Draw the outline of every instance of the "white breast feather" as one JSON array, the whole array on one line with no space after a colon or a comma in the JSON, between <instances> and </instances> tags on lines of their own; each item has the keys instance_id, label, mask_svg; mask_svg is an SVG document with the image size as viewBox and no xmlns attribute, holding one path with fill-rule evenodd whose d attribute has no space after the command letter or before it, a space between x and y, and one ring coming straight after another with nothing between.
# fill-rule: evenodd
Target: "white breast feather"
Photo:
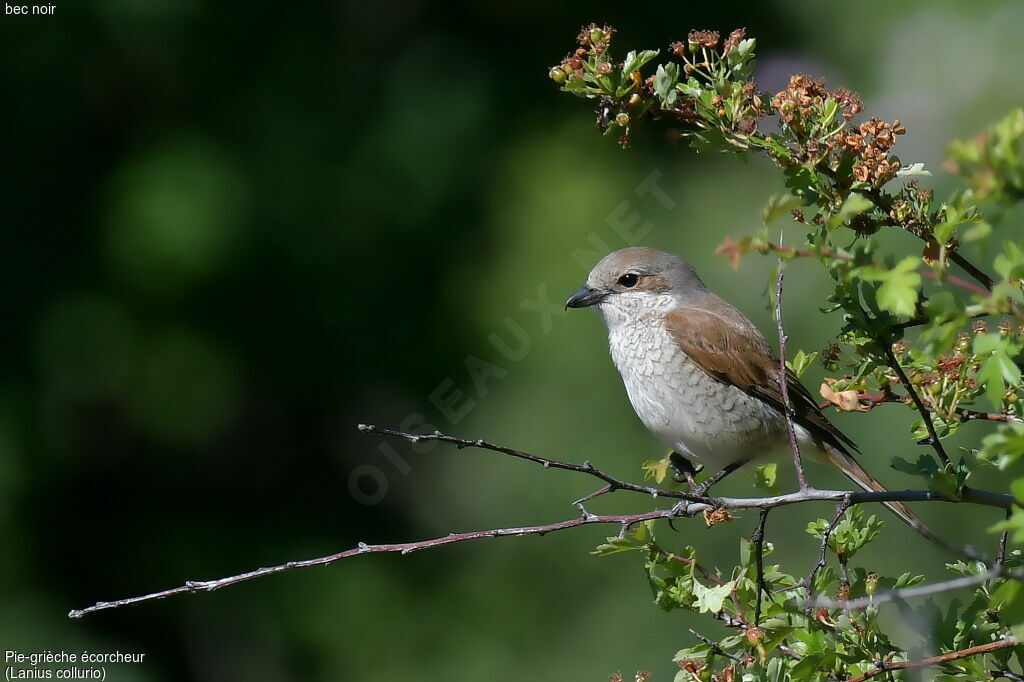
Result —
<instances>
[{"instance_id":1,"label":"white breast feather","mask_svg":"<svg viewBox=\"0 0 1024 682\"><path fill-rule=\"evenodd\" d=\"M752 455L762 455L784 444L784 420L773 408L735 387L724 384L703 372L680 348L665 327L665 315L677 305L671 296L639 292L620 294L599 307L608 327L611 356L621 375L634 410L648 429L669 447L701 462L713 470ZM803 441L808 434L799 428Z\"/></svg>"}]
</instances>

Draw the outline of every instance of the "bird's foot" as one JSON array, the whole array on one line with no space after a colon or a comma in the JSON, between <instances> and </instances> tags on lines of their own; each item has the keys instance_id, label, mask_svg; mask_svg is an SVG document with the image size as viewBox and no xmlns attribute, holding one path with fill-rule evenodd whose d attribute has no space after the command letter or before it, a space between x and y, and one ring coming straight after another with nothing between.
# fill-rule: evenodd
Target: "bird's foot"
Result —
<instances>
[{"instance_id":1,"label":"bird's foot","mask_svg":"<svg viewBox=\"0 0 1024 682\"><path fill-rule=\"evenodd\" d=\"M678 483L688 482L692 490L698 485L694 479L704 467L695 467L693 463L678 453L674 451L669 454L670 464L676 474L672 478Z\"/></svg>"},{"instance_id":2,"label":"bird's foot","mask_svg":"<svg viewBox=\"0 0 1024 682\"><path fill-rule=\"evenodd\" d=\"M724 468L711 476L700 484L691 484L693 494L699 496L706 496L711 487L744 465L749 460L741 460L728 465Z\"/></svg>"}]
</instances>

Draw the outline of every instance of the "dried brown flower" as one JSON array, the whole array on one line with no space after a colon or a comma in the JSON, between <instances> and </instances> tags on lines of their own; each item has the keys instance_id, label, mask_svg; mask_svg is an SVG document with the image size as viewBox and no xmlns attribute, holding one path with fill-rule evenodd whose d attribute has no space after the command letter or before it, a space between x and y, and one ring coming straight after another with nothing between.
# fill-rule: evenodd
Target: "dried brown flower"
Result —
<instances>
[{"instance_id":1,"label":"dried brown flower","mask_svg":"<svg viewBox=\"0 0 1024 682\"><path fill-rule=\"evenodd\" d=\"M959 375L960 368L966 360L963 356L951 355L943 355L938 358L937 365L939 371L951 377L955 377Z\"/></svg>"},{"instance_id":2,"label":"dried brown flower","mask_svg":"<svg viewBox=\"0 0 1024 682\"><path fill-rule=\"evenodd\" d=\"M604 46L611 41L612 35L617 31L609 25L599 26L594 22L589 25L582 27L577 37L577 41L580 45L597 47L598 45L602 45L602 52Z\"/></svg>"},{"instance_id":3,"label":"dried brown flower","mask_svg":"<svg viewBox=\"0 0 1024 682\"><path fill-rule=\"evenodd\" d=\"M728 52L738 47L740 43L746 36L746 28L737 28L730 33L723 46L723 52Z\"/></svg>"},{"instance_id":4,"label":"dried brown flower","mask_svg":"<svg viewBox=\"0 0 1024 682\"><path fill-rule=\"evenodd\" d=\"M677 662L679 668L692 674L696 674L703 670L706 666L706 664L703 660L697 659L684 659Z\"/></svg>"},{"instance_id":5,"label":"dried brown flower","mask_svg":"<svg viewBox=\"0 0 1024 682\"><path fill-rule=\"evenodd\" d=\"M691 31L688 36L688 42L692 44L695 43L705 48L713 49L717 47L720 38L720 34L716 31L706 30L700 31Z\"/></svg>"},{"instance_id":6,"label":"dried brown flower","mask_svg":"<svg viewBox=\"0 0 1024 682\"><path fill-rule=\"evenodd\" d=\"M722 509L709 510L705 509L702 514L707 526L710 527L719 523L732 521L734 518L728 510Z\"/></svg>"},{"instance_id":7,"label":"dried brown flower","mask_svg":"<svg viewBox=\"0 0 1024 682\"><path fill-rule=\"evenodd\" d=\"M736 129L743 134L751 134L757 127L757 119L751 116L742 116L736 122Z\"/></svg>"},{"instance_id":8,"label":"dried brown flower","mask_svg":"<svg viewBox=\"0 0 1024 682\"><path fill-rule=\"evenodd\" d=\"M832 92L832 96L840 105L843 109L843 115L844 119L849 120L862 111L863 105L861 97L856 93L846 88L841 87Z\"/></svg>"},{"instance_id":9,"label":"dried brown flower","mask_svg":"<svg viewBox=\"0 0 1024 682\"><path fill-rule=\"evenodd\" d=\"M731 663L718 673L713 676L713 682L735 682L735 664Z\"/></svg>"}]
</instances>

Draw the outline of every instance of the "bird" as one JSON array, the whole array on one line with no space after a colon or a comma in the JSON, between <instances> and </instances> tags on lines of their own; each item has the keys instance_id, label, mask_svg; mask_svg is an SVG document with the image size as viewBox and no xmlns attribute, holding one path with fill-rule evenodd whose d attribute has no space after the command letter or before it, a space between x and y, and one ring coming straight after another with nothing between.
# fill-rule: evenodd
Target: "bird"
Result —
<instances>
[{"instance_id":1,"label":"bird","mask_svg":"<svg viewBox=\"0 0 1024 682\"><path fill-rule=\"evenodd\" d=\"M620 374L632 406L647 429L673 451L673 462L680 456L718 473L694 491L703 496L711 483L748 463L766 463L790 450L786 412L780 380L780 362L760 331L744 314L709 289L686 260L674 254L645 247L629 247L612 252L600 260L590 272L584 285L567 299L566 308L594 307L606 325L611 357ZM826 418L811 394L792 371L787 369L785 379L795 434L802 451L839 469L848 478L865 491L882 492L888 490L856 460L857 445ZM884 505L914 530L932 540L938 539L905 504L888 500Z\"/></svg>"}]
</instances>

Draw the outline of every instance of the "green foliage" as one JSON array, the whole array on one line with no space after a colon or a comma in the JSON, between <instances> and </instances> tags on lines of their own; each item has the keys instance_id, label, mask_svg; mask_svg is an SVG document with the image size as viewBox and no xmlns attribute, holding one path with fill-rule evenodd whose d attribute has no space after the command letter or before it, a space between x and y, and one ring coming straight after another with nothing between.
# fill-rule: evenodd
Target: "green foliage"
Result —
<instances>
[{"instance_id":1,"label":"green foliage","mask_svg":"<svg viewBox=\"0 0 1024 682\"><path fill-rule=\"evenodd\" d=\"M838 523L834 526L828 538L828 546L831 551L845 559L851 558L862 548L877 538L885 524L872 515L865 521L861 507L855 507L845 513ZM808 524L806 532L820 539L831 523L822 518Z\"/></svg>"},{"instance_id":2,"label":"green foliage","mask_svg":"<svg viewBox=\"0 0 1024 682\"><path fill-rule=\"evenodd\" d=\"M949 162L967 184L940 201L917 181L932 174L919 163L906 164L892 152L904 125L872 118L854 123L864 106L857 95L843 88L828 90L823 80L795 75L779 93L760 92L752 79L756 44L739 29L724 39L714 31L694 31L663 55L655 51L632 52L620 63L612 56L612 28L592 25L580 32L580 47L550 73L566 93L598 100L598 127L628 147L631 132L643 124L666 123L698 153L718 152L764 156L777 167L787 192L770 197L761 213L765 228L752 235L726 239L717 250L736 268L748 252L818 260L833 281L821 310L843 315L837 341L820 352L797 352L787 364L799 377L818 356L828 373L821 395L838 409L866 413L885 403L903 404L917 415L908 437L934 450L911 459L893 457L892 466L952 502L967 499L969 478L983 465L1009 470L1024 453L1024 426L1021 422L1024 248L1013 240L990 244L1014 204L1024 198L1024 110L1018 108L974 141L952 143ZM641 552L655 603L666 610L683 609L713 616L739 633L680 650L674 660L681 669L675 680L842 680L874 670L879 662L911 661L919 652L895 645L877 622L878 606L850 612L810 606L816 594L852 600L922 583L924 576L892 572L895 560L884 567L852 565L859 551L878 537L885 524L855 505L835 522L818 518L807 529L831 559L803 579L766 564L760 598L754 546L743 540L736 566L725 573L702 566L692 546L672 552L655 541L653 524L602 544L595 553ZM1018 580L993 579L985 562L960 562L946 565L953 573L982 579L967 604L926 602L917 612L934 630L921 646L928 651L954 652L1024 634L1024 588ZM994 671L1008 669L1017 647L999 646L940 664L935 679L993 679ZM984 420L996 428L954 462L940 444L971 420ZM799 246L785 246L770 239L766 227L788 214L805 235ZM1024 510L1015 509L1008 519L988 529L1024 542ZM755 470L755 485L770 490L776 483L776 468L772 465ZM888 232L903 232L920 245L896 251ZM647 475L662 481L668 460L645 463ZM1024 478L1006 482L1020 503L1024 503ZM991 267L979 267L970 260L988 253ZM1017 567L1020 558L1012 551L1002 566ZM777 125L761 126L771 116Z\"/></svg>"}]
</instances>

